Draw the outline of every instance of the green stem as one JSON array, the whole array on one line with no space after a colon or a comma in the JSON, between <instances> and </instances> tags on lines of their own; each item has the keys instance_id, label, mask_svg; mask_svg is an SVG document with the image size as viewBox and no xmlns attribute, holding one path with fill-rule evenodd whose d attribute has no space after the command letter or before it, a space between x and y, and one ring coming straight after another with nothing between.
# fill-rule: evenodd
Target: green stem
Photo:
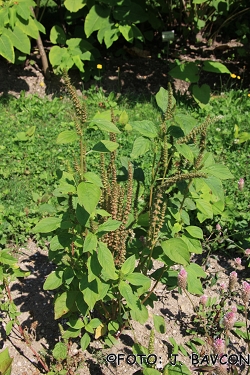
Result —
<instances>
[{"instance_id":1,"label":"green stem","mask_svg":"<svg viewBox=\"0 0 250 375\"><path fill-rule=\"evenodd\" d=\"M160 281L161 278L166 269L166 268L165 264L160 275L158 279L153 286L153 287L148 294L141 302L141 304L144 304L146 301L151 295Z\"/></svg>"}]
</instances>

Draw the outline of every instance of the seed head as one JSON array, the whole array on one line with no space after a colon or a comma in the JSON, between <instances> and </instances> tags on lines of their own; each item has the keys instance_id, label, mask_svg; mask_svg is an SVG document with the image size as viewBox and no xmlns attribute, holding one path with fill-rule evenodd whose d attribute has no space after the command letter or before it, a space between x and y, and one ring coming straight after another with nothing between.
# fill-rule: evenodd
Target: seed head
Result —
<instances>
[{"instance_id":1,"label":"seed head","mask_svg":"<svg viewBox=\"0 0 250 375\"><path fill-rule=\"evenodd\" d=\"M223 326L224 326L226 330L231 330L233 327L237 319L236 314L232 311L227 313L226 313L223 318Z\"/></svg>"},{"instance_id":2,"label":"seed head","mask_svg":"<svg viewBox=\"0 0 250 375\"><path fill-rule=\"evenodd\" d=\"M201 303L204 307L206 303L208 298L206 295L202 295L200 298L200 305Z\"/></svg>"},{"instance_id":3,"label":"seed head","mask_svg":"<svg viewBox=\"0 0 250 375\"><path fill-rule=\"evenodd\" d=\"M215 354L218 354L219 356L224 354L225 352L225 341L222 339L218 338L216 339L215 339L213 343L213 347Z\"/></svg>"},{"instance_id":4,"label":"seed head","mask_svg":"<svg viewBox=\"0 0 250 375\"><path fill-rule=\"evenodd\" d=\"M186 289L187 281L187 271L186 273L185 269L181 269L178 275L178 285L181 289L185 290Z\"/></svg>"},{"instance_id":5,"label":"seed head","mask_svg":"<svg viewBox=\"0 0 250 375\"><path fill-rule=\"evenodd\" d=\"M243 289L242 294L242 299L244 304L247 305L249 301L250 297L250 284L245 281L243 281L242 285Z\"/></svg>"},{"instance_id":6,"label":"seed head","mask_svg":"<svg viewBox=\"0 0 250 375\"><path fill-rule=\"evenodd\" d=\"M229 276L229 290L231 291L233 290L235 285L237 281L238 275L237 277L237 272L233 271L232 271Z\"/></svg>"}]
</instances>

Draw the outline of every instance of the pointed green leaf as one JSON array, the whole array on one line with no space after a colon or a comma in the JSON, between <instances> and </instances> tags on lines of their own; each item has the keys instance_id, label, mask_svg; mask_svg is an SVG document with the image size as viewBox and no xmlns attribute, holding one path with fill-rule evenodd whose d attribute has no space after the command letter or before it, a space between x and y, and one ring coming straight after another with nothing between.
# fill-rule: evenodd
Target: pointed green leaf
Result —
<instances>
[{"instance_id":1,"label":"pointed green leaf","mask_svg":"<svg viewBox=\"0 0 250 375\"><path fill-rule=\"evenodd\" d=\"M140 156L145 155L146 152L150 150L150 148L151 144L149 139L143 137L139 137L134 141L133 148L131 154L131 158L135 159L139 157Z\"/></svg>"},{"instance_id":2,"label":"pointed green leaf","mask_svg":"<svg viewBox=\"0 0 250 375\"><path fill-rule=\"evenodd\" d=\"M78 292L71 291L67 291L56 297L55 302L54 311L55 319L58 319L70 311L70 310L73 306L75 302L76 297L78 293Z\"/></svg>"},{"instance_id":3,"label":"pointed green leaf","mask_svg":"<svg viewBox=\"0 0 250 375\"><path fill-rule=\"evenodd\" d=\"M52 352L53 356L56 360L61 361L67 358L68 350L68 349L66 344L62 342L58 342L55 346Z\"/></svg>"},{"instance_id":4,"label":"pointed green leaf","mask_svg":"<svg viewBox=\"0 0 250 375\"><path fill-rule=\"evenodd\" d=\"M102 267L105 272L105 276L106 274L110 279L115 280L118 278L115 267L113 257L110 251L107 247L105 243L99 242L98 245L98 260Z\"/></svg>"},{"instance_id":5,"label":"pointed green leaf","mask_svg":"<svg viewBox=\"0 0 250 375\"><path fill-rule=\"evenodd\" d=\"M0 353L0 374L6 375L10 375L11 373L11 367L13 359L9 356L9 352L8 348L6 348L1 352Z\"/></svg>"},{"instance_id":6,"label":"pointed green leaf","mask_svg":"<svg viewBox=\"0 0 250 375\"><path fill-rule=\"evenodd\" d=\"M173 261L179 264L187 265L188 264L190 259L190 255L186 244L182 239L178 238L172 238L163 242L162 241L161 246L165 254Z\"/></svg>"},{"instance_id":7,"label":"pointed green leaf","mask_svg":"<svg viewBox=\"0 0 250 375\"><path fill-rule=\"evenodd\" d=\"M157 129L153 122L149 120L144 120L140 121L134 121L130 123L133 129L134 130L138 132L142 135L149 138L153 138L157 137L158 133Z\"/></svg>"},{"instance_id":8,"label":"pointed green leaf","mask_svg":"<svg viewBox=\"0 0 250 375\"><path fill-rule=\"evenodd\" d=\"M85 238L83 248L83 252L88 252L92 253L97 247L97 236L94 234L90 232L89 232Z\"/></svg>"},{"instance_id":9,"label":"pointed green leaf","mask_svg":"<svg viewBox=\"0 0 250 375\"><path fill-rule=\"evenodd\" d=\"M81 348L83 351L86 350L90 343L91 339L88 333L86 332L83 336L80 341Z\"/></svg>"},{"instance_id":10,"label":"pointed green leaf","mask_svg":"<svg viewBox=\"0 0 250 375\"><path fill-rule=\"evenodd\" d=\"M53 26L50 32L50 39L53 44L60 44L64 45L66 42L66 36L64 31L60 26L56 25L54 26Z\"/></svg>"},{"instance_id":11,"label":"pointed green leaf","mask_svg":"<svg viewBox=\"0 0 250 375\"><path fill-rule=\"evenodd\" d=\"M206 84L201 85L203 86L193 85L192 88L192 93L195 100L199 103L205 104L205 105L209 102L210 98L210 94L211 90L210 91L210 86Z\"/></svg>"},{"instance_id":12,"label":"pointed green leaf","mask_svg":"<svg viewBox=\"0 0 250 375\"><path fill-rule=\"evenodd\" d=\"M13 46L8 36L4 34L3 33L0 37L0 55L1 55L6 59L11 62L14 63L15 59L14 50Z\"/></svg>"},{"instance_id":13,"label":"pointed green leaf","mask_svg":"<svg viewBox=\"0 0 250 375\"><path fill-rule=\"evenodd\" d=\"M86 0L65 0L64 4L66 8L67 9L71 12L77 12L86 5Z\"/></svg>"},{"instance_id":14,"label":"pointed green leaf","mask_svg":"<svg viewBox=\"0 0 250 375\"><path fill-rule=\"evenodd\" d=\"M107 140L103 140L94 145L94 146L92 150L98 152L106 153L115 151L119 146L119 144L118 143Z\"/></svg>"},{"instance_id":15,"label":"pointed green leaf","mask_svg":"<svg viewBox=\"0 0 250 375\"><path fill-rule=\"evenodd\" d=\"M110 8L99 4L95 4L97 5L93 5L88 14L85 20L84 27L85 33L87 37L88 38L93 32L101 29L106 24L106 20L109 18L110 12Z\"/></svg>"},{"instance_id":16,"label":"pointed green leaf","mask_svg":"<svg viewBox=\"0 0 250 375\"><path fill-rule=\"evenodd\" d=\"M163 113L165 113L167 109L168 105L168 91L162 87L160 89L155 96L158 107L162 110ZM172 106L175 105L176 101L175 98L172 98Z\"/></svg>"},{"instance_id":17,"label":"pointed green leaf","mask_svg":"<svg viewBox=\"0 0 250 375\"><path fill-rule=\"evenodd\" d=\"M209 166L200 170L200 172L207 173L205 174L211 175L218 178L222 180L231 179L235 178L229 170L228 167L222 164L215 164L210 166Z\"/></svg>"},{"instance_id":18,"label":"pointed green leaf","mask_svg":"<svg viewBox=\"0 0 250 375\"><path fill-rule=\"evenodd\" d=\"M103 186L101 179L96 173L92 172L85 172L83 175L86 180L86 181L90 182L95 185L100 187L104 187Z\"/></svg>"},{"instance_id":19,"label":"pointed green leaf","mask_svg":"<svg viewBox=\"0 0 250 375\"><path fill-rule=\"evenodd\" d=\"M203 248L202 250L201 242L198 240L192 237L188 234L184 235L186 236L182 235L181 239L187 244L189 252L191 253L202 254Z\"/></svg>"},{"instance_id":20,"label":"pointed green leaf","mask_svg":"<svg viewBox=\"0 0 250 375\"><path fill-rule=\"evenodd\" d=\"M193 237L196 238L203 239L203 233L202 229L196 226L189 226L184 229Z\"/></svg>"},{"instance_id":21,"label":"pointed green leaf","mask_svg":"<svg viewBox=\"0 0 250 375\"><path fill-rule=\"evenodd\" d=\"M130 286L124 281L120 281L119 285L118 287L121 294L125 299L130 309L138 309L138 300L136 296L134 295L132 290Z\"/></svg>"},{"instance_id":22,"label":"pointed green leaf","mask_svg":"<svg viewBox=\"0 0 250 375\"><path fill-rule=\"evenodd\" d=\"M153 318L154 326L157 332L160 333L164 334L166 331L165 321L163 317L158 315L153 314Z\"/></svg>"},{"instance_id":23,"label":"pointed green leaf","mask_svg":"<svg viewBox=\"0 0 250 375\"><path fill-rule=\"evenodd\" d=\"M53 231L60 227L61 223L61 218L53 217L49 217L41 220L33 229L33 233L48 233Z\"/></svg>"},{"instance_id":24,"label":"pointed green leaf","mask_svg":"<svg viewBox=\"0 0 250 375\"><path fill-rule=\"evenodd\" d=\"M184 156L184 158L191 162L192 164L194 160L194 155L191 148L187 145L185 144L176 144L175 146L177 150L180 154Z\"/></svg>"},{"instance_id":25,"label":"pointed green leaf","mask_svg":"<svg viewBox=\"0 0 250 375\"><path fill-rule=\"evenodd\" d=\"M199 199L195 200L197 208L201 213L205 215L206 218L208 218L212 219L213 217L213 210L211 204L203 199Z\"/></svg>"},{"instance_id":26,"label":"pointed green leaf","mask_svg":"<svg viewBox=\"0 0 250 375\"><path fill-rule=\"evenodd\" d=\"M99 118L94 117L91 121L91 125L92 123L96 125L102 131L116 133L116 134L121 132L120 131L111 121Z\"/></svg>"},{"instance_id":27,"label":"pointed green leaf","mask_svg":"<svg viewBox=\"0 0 250 375\"><path fill-rule=\"evenodd\" d=\"M227 67L223 64L219 62L213 61L204 61L203 66L203 70L206 71L214 73L224 73L231 74L231 73Z\"/></svg>"},{"instance_id":28,"label":"pointed green leaf","mask_svg":"<svg viewBox=\"0 0 250 375\"><path fill-rule=\"evenodd\" d=\"M119 118L119 123L122 125L126 125L128 122L129 118L127 113L125 112L127 111L122 111L122 112Z\"/></svg>"},{"instance_id":29,"label":"pointed green leaf","mask_svg":"<svg viewBox=\"0 0 250 375\"><path fill-rule=\"evenodd\" d=\"M169 75L174 78L179 79L180 79L187 82L194 83L198 82L199 78L199 68L197 64L193 62L186 62L188 63L183 63L177 66L168 72Z\"/></svg>"},{"instance_id":30,"label":"pointed green leaf","mask_svg":"<svg viewBox=\"0 0 250 375\"><path fill-rule=\"evenodd\" d=\"M96 207L99 201L101 195L101 191L99 187L91 183L86 182L81 182L78 186L77 188L77 192L79 200L79 202L89 214L92 214Z\"/></svg>"},{"instance_id":31,"label":"pointed green leaf","mask_svg":"<svg viewBox=\"0 0 250 375\"><path fill-rule=\"evenodd\" d=\"M77 140L78 139L78 135L77 135L76 131L72 130L65 130L58 135L57 140L57 144L64 144L71 143Z\"/></svg>"},{"instance_id":32,"label":"pointed green leaf","mask_svg":"<svg viewBox=\"0 0 250 375\"><path fill-rule=\"evenodd\" d=\"M43 286L43 289L46 290L52 290L56 289L62 285L63 279L63 271L54 271L56 272L52 272L47 278Z\"/></svg>"},{"instance_id":33,"label":"pointed green leaf","mask_svg":"<svg viewBox=\"0 0 250 375\"><path fill-rule=\"evenodd\" d=\"M121 268L121 271L123 275L126 275L133 272L135 267L135 255L133 255L129 257L123 264Z\"/></svg>"},{"instance_id":34,"label":"pointed green leaf","mask_svg":"<svg viewBox=\"0 0 250 375\"><path fill-rule=\"evenodd\" d=\"M106 232L114 231L119 228L122 222L117 220L112 220L110 217L108 220L103 223L104 224L99 225L97 233Z\"/></svg>"},{"instance_id":35,"label":"pointed green leaf","mask_svg":"<svg viewBox=\"0 0 250 375\"><path fill-rule=\"evenodd\" d=\"M6 34L9 38L14 46L16 48L22 52L26 54L28 54L30 53L31 43L30 45L30 40L26 33L25 33L17 26L16 25L13 31L9 30L11 29L6 29Z\"/></svg>"}]
</instances>

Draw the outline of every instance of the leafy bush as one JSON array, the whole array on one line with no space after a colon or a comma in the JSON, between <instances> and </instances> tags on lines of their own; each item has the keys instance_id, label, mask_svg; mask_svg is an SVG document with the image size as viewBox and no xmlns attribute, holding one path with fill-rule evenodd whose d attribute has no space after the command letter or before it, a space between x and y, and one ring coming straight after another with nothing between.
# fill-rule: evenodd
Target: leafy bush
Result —
<instances>
[{"instance_id":1,"label":"leafy bush","mask_svg":"<svg viewBox=\"0 0 250 375\"><path fill-rule=\"evenodd\" d=\"M216 119L207 118L201 125L190 116L174 115L175 103L170 85L168 91L161 88L155 98L162 115L161 124L146 120L129 122L127 112L112 109L95 115L91 120L87 120L85 104L81 104L66 74L65 83L74 104L76 113L75 130L66 130L60 133L57 139L58 144L80 142L80 161L75 163L75 173L63 171L59 173L59 184L53 192L58 201L57 214L42 219L34 229L34 233L46 233L50 241L49 257L57 266L56 270L49 275L44 284L44 290L58 290L55 296L55 320L63 316L68 318L68 328L63 335L64 339L80 336L82 349L86 349L93 338L103 338L106 345L111 346L115 343L115 339L132 318L144 325L148 318L148 306L152 307L156 298L154 291L159 281L171 288L175 288L178 284L177 276L178 272L171 269L174 264L180 264L187 275L187 289L190 293L203 294L200 278L206 276L201 267L190 261L191 253L201 254L202 229L192 224L196 219L201 223L224 210L224 197L221 179L229 179L233 177L226 166L215 163L212 153L206 151L205 146L207 126ZM127 131L134 140L130 158L117 154L121 146L117 141L119 134ZM86 139L86 133L89 128L103 134L99 141L92 147ZM87 169L93 153L99 153L99 174ZM143 158L150 151L150 168L143 170ZM155 329L161 332L165 322L157 317L155 321ZM155 260L161 261L161 266L149 275Z\"/></svg>"}]
</instances>

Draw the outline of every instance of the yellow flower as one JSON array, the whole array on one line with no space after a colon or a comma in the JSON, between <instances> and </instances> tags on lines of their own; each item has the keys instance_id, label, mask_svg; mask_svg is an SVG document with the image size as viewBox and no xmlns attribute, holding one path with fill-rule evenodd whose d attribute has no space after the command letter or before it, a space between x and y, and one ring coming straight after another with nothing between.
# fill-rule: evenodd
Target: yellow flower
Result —
<instances>
[{"instance_id":1,"label":"yellow flower","mask_svg":"<svg viewBox=\"0 0 250 375\"><path fill-rule=\"evenodd\" d=\"M237 76L237 79L241 79L241 77L239 76Z\"/></svg>"},{"instance_id":2,"label":"yellow flower","mask_svg":"<svg viewBox=\"0 0 250 375\"><path fill-rule=\"evenodd\" d=\"M40 86L43 87L45 86L44 82L40 82Z\"/></svg>"},{"instance_id":3,"label":"yellow flower","mask_svg":"<svg viewBox=\"0 0 250 375\"><path fill-rule=\"evenodd\" d=\"M235 74L231 74L231 78L236 78L236 75Z\"/></svg>"},{"instance_id":4,"label":"yellow flower","mask_svg":"<svg viewBox=\"0 0 250 375\"><path fill-rule=\"evenodd\" d=\"M248 93L248 97L250 97L250 93Z\"/></svg>"},{"instance_id":5,"label":"yellow flower","mask_svg":"<svg viewBox=\"0 0 250 375\"><path fill-rule=\"evenodd\" d=\"M97 69L102 69L102 65L101 64L97 64Z\"/></svg>"}]
</instances>

